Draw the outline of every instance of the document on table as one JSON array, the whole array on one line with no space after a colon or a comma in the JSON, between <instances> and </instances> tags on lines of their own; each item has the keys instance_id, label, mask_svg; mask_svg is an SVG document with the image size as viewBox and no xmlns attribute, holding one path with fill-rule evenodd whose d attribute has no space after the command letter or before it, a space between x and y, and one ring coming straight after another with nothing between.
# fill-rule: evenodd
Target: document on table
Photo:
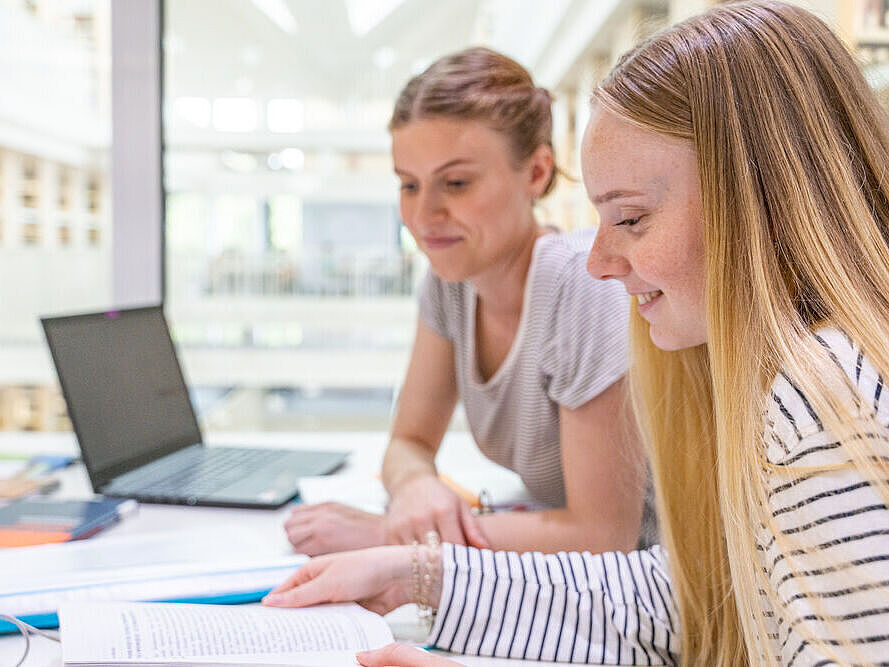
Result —
<instances>
[{"instance_id":1,"label":"document on table","mask_svg":"<svg viewBox=\"0 0 889 667\"><path fill-rule=\"evenodd\" d=\"M354 604L321 606L304 609L277 609L257 607L223 607L206 605L134 603L65 603L60 610L63 661L66 666L151 664L156 665L204 664L209 665L323 665L354 664L355 651L377 648L393 641L392 634L383 618Z\"/></svg>"},{"instance_id":2,"label":"document on table","mask_svg":"<svg viewBox=\"0 0 889 667\"><path fill-rule=\"evenodd\" d=\"M5 613L21 616L53 613L64 600L160 600L206 598L266 590L275 586L308 559L304 556L280 554L268 550L259 536L254 540L247 532L236 540L215 531L188 530L106 538L101 540L30 547L0 551L0 607Z\"/></svg>"}]
</instances>

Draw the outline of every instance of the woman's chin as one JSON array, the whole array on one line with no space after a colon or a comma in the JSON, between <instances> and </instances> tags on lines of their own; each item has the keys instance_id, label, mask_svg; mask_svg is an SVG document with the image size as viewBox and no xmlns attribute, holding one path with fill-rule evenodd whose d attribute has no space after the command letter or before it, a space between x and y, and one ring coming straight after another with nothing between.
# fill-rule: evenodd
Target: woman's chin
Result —
<instances>
[{"instance_id":1,"label":"woman's chin","mask_svg":"<svg viewBox=\"0 0 889 667\"><path fill-rule=\"evenodd\" d=\"M433 273L439 278L444 281L453 283L460 282L467 280L469 277L464 270L459 267L449 266L442 266L436 263L430 262L430 267Z\"/></svg>"},{"instance_id":2,"label":"woman's chin","mask_svg":"<svg viewBox=\"0 0 889 667\"><path fill-rule=\"evenodd\" d=\"M649 331L650 338L653 344L658 348L664 351L668 352L681 350L699 346L706 343L706 336L691 335L687 333L671 331L664 331L660 329L655 325L651 325Z\"/></svg>"}]
</instances>

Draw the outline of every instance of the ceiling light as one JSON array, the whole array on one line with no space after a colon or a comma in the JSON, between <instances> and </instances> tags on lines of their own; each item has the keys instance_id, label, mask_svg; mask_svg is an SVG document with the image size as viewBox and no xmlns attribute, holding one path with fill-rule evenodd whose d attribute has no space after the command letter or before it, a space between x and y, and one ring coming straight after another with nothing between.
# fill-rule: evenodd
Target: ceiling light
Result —
<instances>
[{"instance_id":1,"label":"ceiling light","mask_svg":"<svg viewBox=\"0 0 889 667\"><path fill-rule=\"evenodd\" d=\"M372 55L372 61L375 67L381 70L385 70L391 67L394 63L396 59L396 54L394 49L388 46L384 46L374 51Z\"/></svg>"},{"instance_id":2,"label":"ceiling light","mask_svg":"<svg viewBox=\"0 0 889 667\"><path fill-rule=\"evenodd\" d=\"M291 133L303 130L305 113L303 104L300 100L289 98L276 98L268 101L266 110L268 131L279 133Z\"/></svg>"},{"instance_id":3,"label":"ceiling light","mask_svg":"<svg viewBox=\"0 0 889 667\"><path fill-rule=\"evenodd\" d=\"M214 128L218 131L225 132L249 132L257 129L257 110L255 101L249 98L216 98L213 103L213 110L212 115Z\"/></svg>"},{"instance_id":4,"label":"ceiling light","mask_svg":"<svg viewBox=\"0 0 889 667\"><path fill-rule=\"evenodd\" d=\"M362 36L370 32L404 1L402 0L346 0L347 15L352 32L357 36Z\"/></svg>"},{"instance_id":5,"label":"ceiling light","mask_svg":"<svg viewBox=\"0 0 889 667\"><path fill-rule=\"evenodd\" d=\"M287 34L295 34L297 30L297 22L284 0L252 0L252 4L265 16Z\"/></svg>"},{"instance_id":6,"label":"ceiling light","mask_svg":"<svg viewBox=\"0 0 889 667\"><path fill-rule=\"evenodd\" d=\"M206 128L210 125L212 109L210 101L202 97L178 97L174 99L173 107L175 112L178 116L197 127Z\"/></svg>"}]
</instances>

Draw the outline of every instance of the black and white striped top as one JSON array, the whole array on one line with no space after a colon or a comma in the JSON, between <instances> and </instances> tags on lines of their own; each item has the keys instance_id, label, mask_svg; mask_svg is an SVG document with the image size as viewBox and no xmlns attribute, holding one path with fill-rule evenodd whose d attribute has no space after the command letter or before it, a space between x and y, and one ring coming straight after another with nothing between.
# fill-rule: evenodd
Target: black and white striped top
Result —
<instances>
[{"instance_id":1,"label":"black and white striped top","mask_svg":"<svg viewBox=\"0 0 889 667\"><path fill-rule=\"evenodd\" d=\"M811 469L848 460L798 386L782 374L774 382L765 428L769 462L775 465L767 480L772 513L782 535L762 531L759 557L779 607L775 608L764 594L762 610L771 623L771 635L764 644L773 652L773 662L788 665L810 665L889 662L889 513L880 496L853 470L845 468L819 473ZM444 649L465 654L599 664L674 664L679 662L678 615L671 588L666 556L660 547L628 553L515 554L448 545L443 546L443 591L430 642ZM889 405L882 379L854 345L836 330L823 330L818 337L857 388L861 399L873 402L883 429L870 442L879 456L889 459ZM780 554L778 540L809 551ZM830 655L815 649L806 638L815 637L827 644ZM787 560L793 560L794 575L789 572ZM852 642L851 653L843 642Z\"/></svg>"},{"instance_id":2,"label":"black and white striped top","mask_svg":"<svg viewBox=\"0 0 889 667\"><path fill-rule=\"evenodd\" d=\"M421 290L419 306L421 320L435 332L452 342L458 391L466 412L468 425L481 451L491 460L518 473L536 499L551 507L565 506L564 480L560 446L559 407L577 408L593 398L625 374L628 363L628 298L619 281L597 281L586 272L586 261L596 230L586 229L573 232L545 234L536 241L526 282L520 324L507 356L493 376L484 382L480 376L476 359L476 293L470 281L447 283L430 272Z\"/></svg>"}]
</instances>

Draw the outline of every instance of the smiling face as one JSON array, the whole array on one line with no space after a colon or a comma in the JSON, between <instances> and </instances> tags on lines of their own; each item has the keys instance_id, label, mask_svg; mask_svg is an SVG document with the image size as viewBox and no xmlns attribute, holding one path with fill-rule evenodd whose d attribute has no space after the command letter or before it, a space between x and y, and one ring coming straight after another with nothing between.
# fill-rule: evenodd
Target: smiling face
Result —
<instances>
[{"instance_id":1,"label":"smiling face","mask_svg":"<svg viewBox=\"0 0 889 667\"><path fill-rule=\"evenodd\" d=\"M705 260L702 200L695 152L691 143L640 128L596 106L585 132L582 149L583 176L587 192L600 214L600 225L588 262L588 269L593 278L620 280L630 294L636 295L639 314L650 323L650 337L656 346L667 351L701 345L707 341L705 298Z\"/></svg>"},{"instance_id":2,"label":"smiling face","mask_svg":"<svg viewBox=\"0 0 889 667\"><path fill-rule=\"evenodd\" d=\"M434 272L445 280L454 282L478 276L489 268L509 259L537 231L533 216L533 199L543 193L550 171L546 166L546 155L551 169L552 159L547 147L538 151L522 165L516 166L506 137L481 122L440 118L420 118L392 131L392 148L395 171L401 182L400 206L402 219L429 260Z\"/></svg>"}]
</instances>

